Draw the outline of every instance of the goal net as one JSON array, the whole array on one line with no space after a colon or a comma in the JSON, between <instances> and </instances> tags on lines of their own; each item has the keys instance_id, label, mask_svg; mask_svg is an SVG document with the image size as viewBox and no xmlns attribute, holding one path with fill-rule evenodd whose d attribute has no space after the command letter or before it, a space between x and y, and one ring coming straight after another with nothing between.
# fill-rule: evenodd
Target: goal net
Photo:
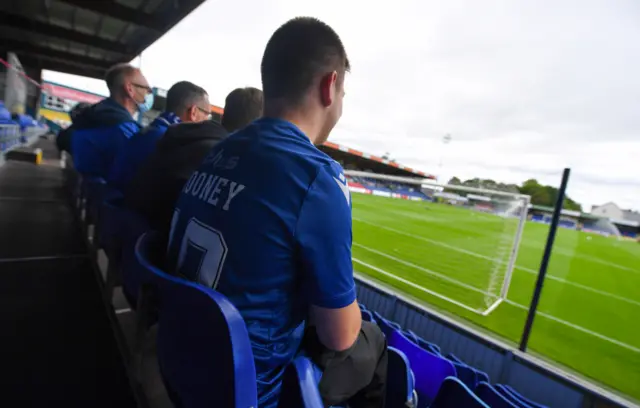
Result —
<instances>
[{"instance_id":1,"label":"goal net","mask_svg":"<svg viewBox=\"0 0 640 408\"><path fill-rule=\"evenodd\" d=\"M430 180L409 178L354 171L344 171L352 194L354 239L353 244L353 260L356 271L370 275L413 296L435 304L449 302L476 313L487 315L506 299L529 206L529 196L511 192L437 183Z\"/></svg>"}]
</instances>

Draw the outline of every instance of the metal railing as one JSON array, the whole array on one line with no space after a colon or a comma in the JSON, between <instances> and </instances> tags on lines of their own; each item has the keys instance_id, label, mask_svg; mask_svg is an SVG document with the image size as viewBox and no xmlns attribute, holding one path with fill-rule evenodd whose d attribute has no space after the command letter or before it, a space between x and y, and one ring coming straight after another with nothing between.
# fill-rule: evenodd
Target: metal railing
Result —
<instances>
[{"instance_id":1,"label":"metal railing","mask_svg":"<svg viewBox=\"0 0 640 408\"><path fill-rule=\"evenodd\" d=\"M5 152L14 148L21 144L21 138L22 134L20 130L20 126L16 124L0 124L0 152Z\"/></svg>"}]
</instances>

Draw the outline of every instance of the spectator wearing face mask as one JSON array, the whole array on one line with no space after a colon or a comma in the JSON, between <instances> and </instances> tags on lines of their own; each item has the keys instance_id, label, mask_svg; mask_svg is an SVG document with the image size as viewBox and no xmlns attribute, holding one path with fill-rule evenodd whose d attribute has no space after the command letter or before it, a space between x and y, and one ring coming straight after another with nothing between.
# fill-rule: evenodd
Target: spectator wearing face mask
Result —
<instances>
[{"instance_id":1,"label":"spectator wearing face mask","mask_svg":"<svg viewBox=\"0 0 640 408\"><path fill-rule=\"evenodd\" d=\"M221 125L211 120L195 123L185 123L170 127L166 133L158 142L156 148L141 167L125 191L125 205L145 218L153 229L167 236L177 199L185 183L215 145L226 138L228 134L240 130L263 115L263 93L259 89L247 87L233 90L226 98Z\"/></svg>"},{"instance_id":2,"label":"spectator wearing face mask","mask_svg":"<svg viewBox=\"0 0 640 408\"><path fill-rule=\"evenodd\" d=\"M171 126L181 123L197 123L207 120L211 114L208 94L204 89L188 81L182 81L173 85L167 92L166 105L166 110L162 113L148 126L132 137L120 151L114 161L107 179L108 184L118 190L124 192L142 165L155 149L157 143Z\"/></svg>"},{"instance_id":3,"label":"spectator wearing face mask","mask_svg":"<svg viewBox=\"0 0 640 408\"><path fill-rule=\"evenodd\" d=\"M109 69L106 75L105 80L110 93L109 97L98 103L86 109L75 119L73 137L71 141L72 152L75 168L82 174L101 177L106 179L116 156L130 138L140 131L140 126L132 116L137 112L147 111L152 91L146 79L140 70L128 64L118 64Z\"/></svg>"}]
</instances>

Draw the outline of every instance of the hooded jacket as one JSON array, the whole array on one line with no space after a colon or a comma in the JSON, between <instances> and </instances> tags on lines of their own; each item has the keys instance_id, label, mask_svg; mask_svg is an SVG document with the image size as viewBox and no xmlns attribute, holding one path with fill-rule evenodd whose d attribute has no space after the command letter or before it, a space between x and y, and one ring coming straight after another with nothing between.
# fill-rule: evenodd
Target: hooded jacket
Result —
<instances>
[{"instance_id":1,"label":"hooded jacket","mask_svg":"<svg viewBox=\"0 0 640 408\"><path fill-rule=\"evenodd\" d=\"M71 139L71 150L76 170L83 174L107 178L112 164L116 156L130 138L140 131L140 126L124 107L111 98L107 98L102 101L86 109L78 115L73 124L73 135Z\"/></svg>"},{"instance_id":2,"label":"hooded jacket","mask_svg":"<svg viewBox=\"0 0 640 408\"><path fill-rule=\"evenodd\" d=\"M188 123L170 127L163 137L159 140L154 151L142 165L125 191L125 205L131 209L146 217L152 229L162 232L168 236L169 228L176 201L184 185L191 175L199 166L211 149L220 141L227 137L227 131L218 123L209 120L198 123Z\"/></svg>"},{"instance_id":3,"label":"hooded jacket","mask_svg":"<svg viewBox=\"0 0 640 408\"><path fill-rule=\"evenodd\" d=\"M131 181L141 166L155 149L157 143L162 137L170 126L180 123L180 119L173 113L169 112L165 112L160 115L148 126L132 137L120 151L116 157L112 165L107 180L108 184L120 191L124 191Z\"/></svg>"},{"instance_id":4,"label":"hooded jacket","mask_svg":"<svg viewBox=\"0 0 640 408\"><path fill-rule=\"evenodd\" d=\"M60 130L56 138L56 146L60 152L65 151L71 154L71 140L73 132L73 125L80 113L91 106L91 104L84 102L80 102L74 106L69 113L72 124L66 128Z\"/></svg>"}]
</instances>

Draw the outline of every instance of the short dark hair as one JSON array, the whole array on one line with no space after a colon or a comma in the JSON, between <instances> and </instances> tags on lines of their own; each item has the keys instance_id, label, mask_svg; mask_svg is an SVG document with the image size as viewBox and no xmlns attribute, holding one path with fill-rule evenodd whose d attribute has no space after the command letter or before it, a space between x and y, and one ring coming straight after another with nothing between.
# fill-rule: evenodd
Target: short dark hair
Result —
<instances>
[{"instance_id":1,"label":"short dark hair","mask_svg":"<svg viewBox=\"0 0 640 408\"><path fill-rule=\"evenodd\" d=\"M167 92L166 105L165 110L171 112L178 114L182 114L186 109L193 105L198 103L208 95L204 89L188 81L180 81L173 85Z\"/></svg>"},{"instance_id":2,"label":"short dark hair","mask_svg":"<svg viewBox=\"0 0 640 408\"><path fill-rule=\"evenodd\" d=\"M243 128L256 119L262 116L263 108L263 92L257 88L249 87L238 88L229 93L225 101L225 105L221 123L226 130L230 132Z\"/></svg>"},{"instance_id":3,"label":"short dark hair","mask_svg":"<svg viewBox=\"0 0 640 408\"><path fill-rule=\"evenodd\" d=\"M105 77L105 81L111 95L118 94L122 92L122 88L124 84L125 78L133 73L138 69L129 64L125 63L122 63L111 66L107 71Z\"/></svg>"},{"instance_id":4,"label":"short dark hair","mask_svg":"<svg viewBox=\"0 0 640 408\"><path fill-rule=\"evenodd\" d=\"M344 47L337 33L329 26L316 18L308 17L300 17L290 20L276 30L267 44L261 63L261 72L264 96L265 100L276 99L281 99L289 103L295 103L300 101L308 90L316 76L336 71L343 77L345 71L350 71L350 64Z\"/></svg>"},{"instance_id":5,"label":"short dark hair","mask_svg":"<svg viewBox=\"0 0 640 408\"><path fill-rule=\"evenodd\" d=\"M86 102L79 102L70 110L69 115L72 121L73 122L83 111L91 106L92 105Z\"/></svg>"}]
</instances>

